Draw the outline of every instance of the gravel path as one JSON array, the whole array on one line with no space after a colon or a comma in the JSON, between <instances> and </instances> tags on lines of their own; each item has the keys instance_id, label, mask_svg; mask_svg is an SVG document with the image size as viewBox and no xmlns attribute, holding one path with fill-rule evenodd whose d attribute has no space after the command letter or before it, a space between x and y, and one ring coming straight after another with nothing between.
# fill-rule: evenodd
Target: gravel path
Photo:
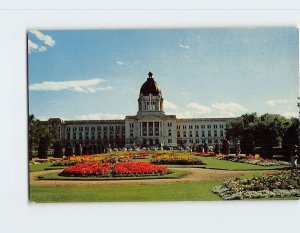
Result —
<instances>
[{"instance_id":1,"label":"gravel path","mask_svg":"<svg viewBox=\"0 0 300 233\"><path fill-rule=\"evenodd\" d=\"M70 181L66 180L39 180L37 177L44 174L58 172L63 170L49 170L33 172L30 172L30 185L51 186L79 186L110 185L135 185L158 184L167 184L183 182L196 181L212 181L221 180L227 178L236 177L250 172L252 173L255 171L235 171L219 170L199 168L171 168L174 170L180 170L189 171L190 173L181 178L177 179L157 179L135 180L110 180L88 181L73 181L75 180ZM270 171L259 171L262 172L272 172Z\"/></svg>"}]
</instances>

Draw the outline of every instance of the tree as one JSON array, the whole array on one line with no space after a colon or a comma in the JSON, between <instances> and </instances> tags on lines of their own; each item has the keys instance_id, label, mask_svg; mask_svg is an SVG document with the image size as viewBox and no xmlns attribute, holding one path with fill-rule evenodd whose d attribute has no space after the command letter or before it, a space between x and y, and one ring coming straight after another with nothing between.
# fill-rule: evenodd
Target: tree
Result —
<instances>
[{"instance_id":1,"label":"tree","mask_svg":"<svg viewBox=\"0 0 300 233\"><path fill-rule=\"evenodd\" d=\"M290 125L291 125L292 121L282 116L275 114L270 114L266 113L266 114L261 115L258 119L255 125L254 130L255 143L256 145L261 147L260 152L260 156L264 158L272 158L273 156L273 147L276 146L280 146L283 138L284 134Z\"/></svg>"},{"instance_id":2,"label":"tree","mask_svg":"<svg viewBox=\"0 0 300 233\"><path fill-rule=\"evenodd\" d=\"M82 153L81 145L78 143L76 143L75 146L75 150L74 154L77 156L81 155Z\"/></svg>"},{"instance_id":3,"label":"tree","mask_svg":"<svg viewBox=\"0 0 300 233\"><path fill-rule=\"evenodd\" d=\"M41 137L43 138L40 138L38 149L38 157L41 159L46 159L48 156L48 142L46 138L45 137Z\"/></svg>"},{"instance_id":4,"label":"tree","mask_svg":"<svg viewBox=\"0 0 300 233\"><path fill-rule=\"evenodd\" d=\"M83 146L82 151L82 155L87 155L88 153L88 148L85 144L85 146Z\"/></svg>"},{"instance_id":5,"label":"tree","mask_svg":"<svg viewBox=\"0 0 300 233\"><path fill-rule=\"evenodd\" d=\"M294 145L298 145L299 141L298 136L299 123L298 119L292 119L292 124L286 131L282 139L282 148L283 156L285 160L290 160L291 152L294 146Z\"/></svg>"},{"instance_id":6,"label":"tree","mask_svg":"<svg viewBox=\"0 0 300 233\"><path fill-rule=\"evenodd\" d=\"M224 139L222 145L222 154L225 155L229 155L230 153L230 144L228 140L226 139Z\"/></svg>"},{"instance_id":7,"label":"tree","mask_svg":"<svg viewBox=\"0 0 300 233\"><path fill-rule=\"evenodd\" d=\"M60 141L56 141L53 146L54 151L53 156L56 158L62 158L63 156L63 154L62 145Z\"/></svg>"},{"instance_id":8,"label":"tree","mask_svg":"<svg viewBox=\"0 0 300 233\"><path fill-rule=\"evenodd\" d=\"M214 149L214 153L218 155L219 153L220 155L220 147L218 143L216 143Z\"/></svg>"},{"instance_id":9,"label":"tree","mask_svg":"<svg viewBox=\"0 0 300 233\"><path fill-rule=\"evenodd\" d=\"M70 142L67 142L65 146L65 156L73 156L73 148Z\"/></svg>"},{"instance_id":10,"label":"tree","mask_svg":"<svg viewBox=\"0 0 300 233\"><path fill-rule=\"evenodd\" d=\"M232 139L240 142L240 146L241 152L247 155L252 154L254 154L255 144L254 138L255 130L255 125L257 122L258 118L256 113L253 113L249 114L245 114L229 123L226 128L226 136L230 139Z\"/></svg>"}]
</instances>

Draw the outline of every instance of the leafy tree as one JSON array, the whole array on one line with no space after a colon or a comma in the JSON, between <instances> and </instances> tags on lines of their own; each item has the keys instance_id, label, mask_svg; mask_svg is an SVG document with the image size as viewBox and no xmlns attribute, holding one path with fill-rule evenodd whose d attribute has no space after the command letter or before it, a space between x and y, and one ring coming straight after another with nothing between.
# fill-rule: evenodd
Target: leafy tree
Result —
<instances>
[{"instance_id":1,"label":"leafy tree","mask_svg":"<svg viewBox=\"0 0 300 233\"><path fill-rule=\"evenodd\" d=\"M260 152L260 156L264 158L272 158L273 156L273 147L276 146L280 146L283 138L284 134L289 126L291 125L292 121L282 116L275 114L268 114L268 113L260 116L257 121L254 128L255 128L255 134L254 132L255 141L256 145L261 147Z\"/></svg>"},{"instance_id":2,"label":"leafy tree","mask_svg":"<svg viewBox=\"0 0 300 233\"><path fill-rule=\"evenodd\" d=\"M216 143L214 149L214 153L216 154L220 154L220 147L218 143Z\"/></svg>"},{"instance_id":3,"label":"leafy tree","mask_svg":"<svg viewBox=\"0 0 300 233\"><path fill-rule=\"evenodd\" d=\"M93 155L93 145L89 145L88 149L88 153L89 155Z\"/></svg>"},{"instance_id":4,"label":"leafy tree","mask_svg":"<svg viewBox=\"0 0 300 233\"><path fill-rule=\"evenodd\" d=\"M75 150L74 154L78 156L79 155L83 154L82 153L81 145L78 143L76 143L75 146Z\"/></svg>"},{"instance_id":5,"label":"leafy tree","mask_svg":"<svg viewBox=\"0 0 300 233\"><path fill-rule=\"evenodd\" d=\"M296 145L298 145L299 141L298 137L299 123L298 119L292 119L292 124L286 131L282 139L282 148L283 156L285 160L289 160L291 155L291 151L293 150L293 146Z\"/></svg>"},{"instance_id":6,"label":"leafy tree","mask_svg":"<svg viewBox=\"0 0 300 233\"><path fill-rule=\"evenodd\" d=\"M247 155L252 154L254 154L255 144L254 140L255 128L258 118L256 113L251 113L253 114L245 114L229 123L226 128L226 137L229 139L233 139L237 141L240 141L241 152Z\"/></svg>"},{"instance_id":7,"label":"leafy tree","mask_svg":"<svg viewBox=\"0 0 300 233\"><path fill-rule=\"evenodd\" d=\"M98 154L98 150L97 145L94 144L93 147L93 154Z\"/></svg>"},{"instance_id":8,"label":"leafy tree","mask_svg":"<svg viewBox=\"0 0 300 233\"><path fill-rule=\"evenodd\" d=\"M224 139L222 145L222 154L225 155L229 155L230 153L230 144L228 140L226 139Z\"/></svg>"},{"instance_id":9,"label":"leafy tree","mask_svg":"<svg viewBox=\"0 0 300 233\"><path fill-rule=\"evenodd\" d=\"M45 137L41 137L43 138L40 138L38 149L38 157L41 159L46 159L48 156L48 142L46 138Z\"/></svg>"},{"instance_id":10,"label":"leafy tree","mask_svg":"<svg viewBox=\"0 0 300 233\"><path fill-rule=\"evenodd\" d=\"M63 156L63 154L62 145L60 141L56 141L53 146L54 152L54 154L53 154L55 158L62 158Z\"/></svg>"},{"instance_id":11,"label":"leafy tree","mask_svg":"<svg viewBox=\"0 0 300 233\"><path fill-rule=\"evenodd\" d=\"M73 156L73 147L71 143L69 142L67 142L65 146L65 156Z\"/></svg>"},{"instance_id":12,"label":"leafy tree","mask_svg":"<svg viewBox=\"0 0 300 233\"><path fill-rule=\"evenodd\" d=\"M85 144L85 146L83 146L82 151L82 155L87 155L88 153L88 148Z\"/></svg>"}]
</instances>

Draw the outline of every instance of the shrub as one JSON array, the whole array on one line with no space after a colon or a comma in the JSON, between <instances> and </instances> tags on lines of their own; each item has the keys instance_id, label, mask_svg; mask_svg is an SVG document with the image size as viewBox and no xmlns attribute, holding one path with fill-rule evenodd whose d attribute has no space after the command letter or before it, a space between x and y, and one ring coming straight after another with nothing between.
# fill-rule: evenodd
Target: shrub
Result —
<instances>
[{"instance_id":1,"label":"shrub","mask_svg":"<svg viewBox=\"0 0 300 233\"><path fill-rule=\"evenodd\" d=\"M63 153L62 146L60 141L58 141L54 143L53 148L54 149L53 156L56 158L61 158L63 157Z\"/></svg>"},{"instance_id":2,"label":"shrub","mask_svg":"<svg viewBox=\"0 0 300 233\"><path fill-rule=\"evenodd\" d=\"M81 145L78 143L75 144L75 149L74 153L76 156L81 155L82 151L81 149Z\"/></svg>"},{"instance_id":3,"label":"shrub","mask_svg":"<svg viewBox=\"0 0 300 233\"><path fill-rule=\"evenodd\" d=\"M65 156L72 156L73 154L73 148L70 142L67 142L65 146Z\"/></svg>"},{"instance_id":4,"label":"shrub","mask_svg":"<svg viewBox=\"0 0 300 233\"><path fill-rule=\"evenodd\" d=\"M38 151L38 157L42 159L44 159L48 157L48 142L46 138L45 137L41 137L39 142Z\"/></svg>"}]
</instances>

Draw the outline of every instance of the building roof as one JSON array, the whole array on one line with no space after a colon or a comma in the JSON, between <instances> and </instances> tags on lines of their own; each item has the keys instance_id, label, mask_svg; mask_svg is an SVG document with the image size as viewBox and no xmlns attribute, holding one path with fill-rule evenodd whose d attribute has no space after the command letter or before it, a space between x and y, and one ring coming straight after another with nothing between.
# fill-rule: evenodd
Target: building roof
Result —
<instances>
[{"instance_id":1,"label":"building roof","mask_svg":"<svg viewBox=\"0 0 300 233\"><path fill-rule=\"evenodd\" d=\"M140 93L141 94L144 96L148 96L151 93L152 96L158 96L160 94L161 96L161 90L159 84L154 80L153 75L150 71L148 74L148 77L145 83L141 86Z\"/></svg>"}]
</instances>

